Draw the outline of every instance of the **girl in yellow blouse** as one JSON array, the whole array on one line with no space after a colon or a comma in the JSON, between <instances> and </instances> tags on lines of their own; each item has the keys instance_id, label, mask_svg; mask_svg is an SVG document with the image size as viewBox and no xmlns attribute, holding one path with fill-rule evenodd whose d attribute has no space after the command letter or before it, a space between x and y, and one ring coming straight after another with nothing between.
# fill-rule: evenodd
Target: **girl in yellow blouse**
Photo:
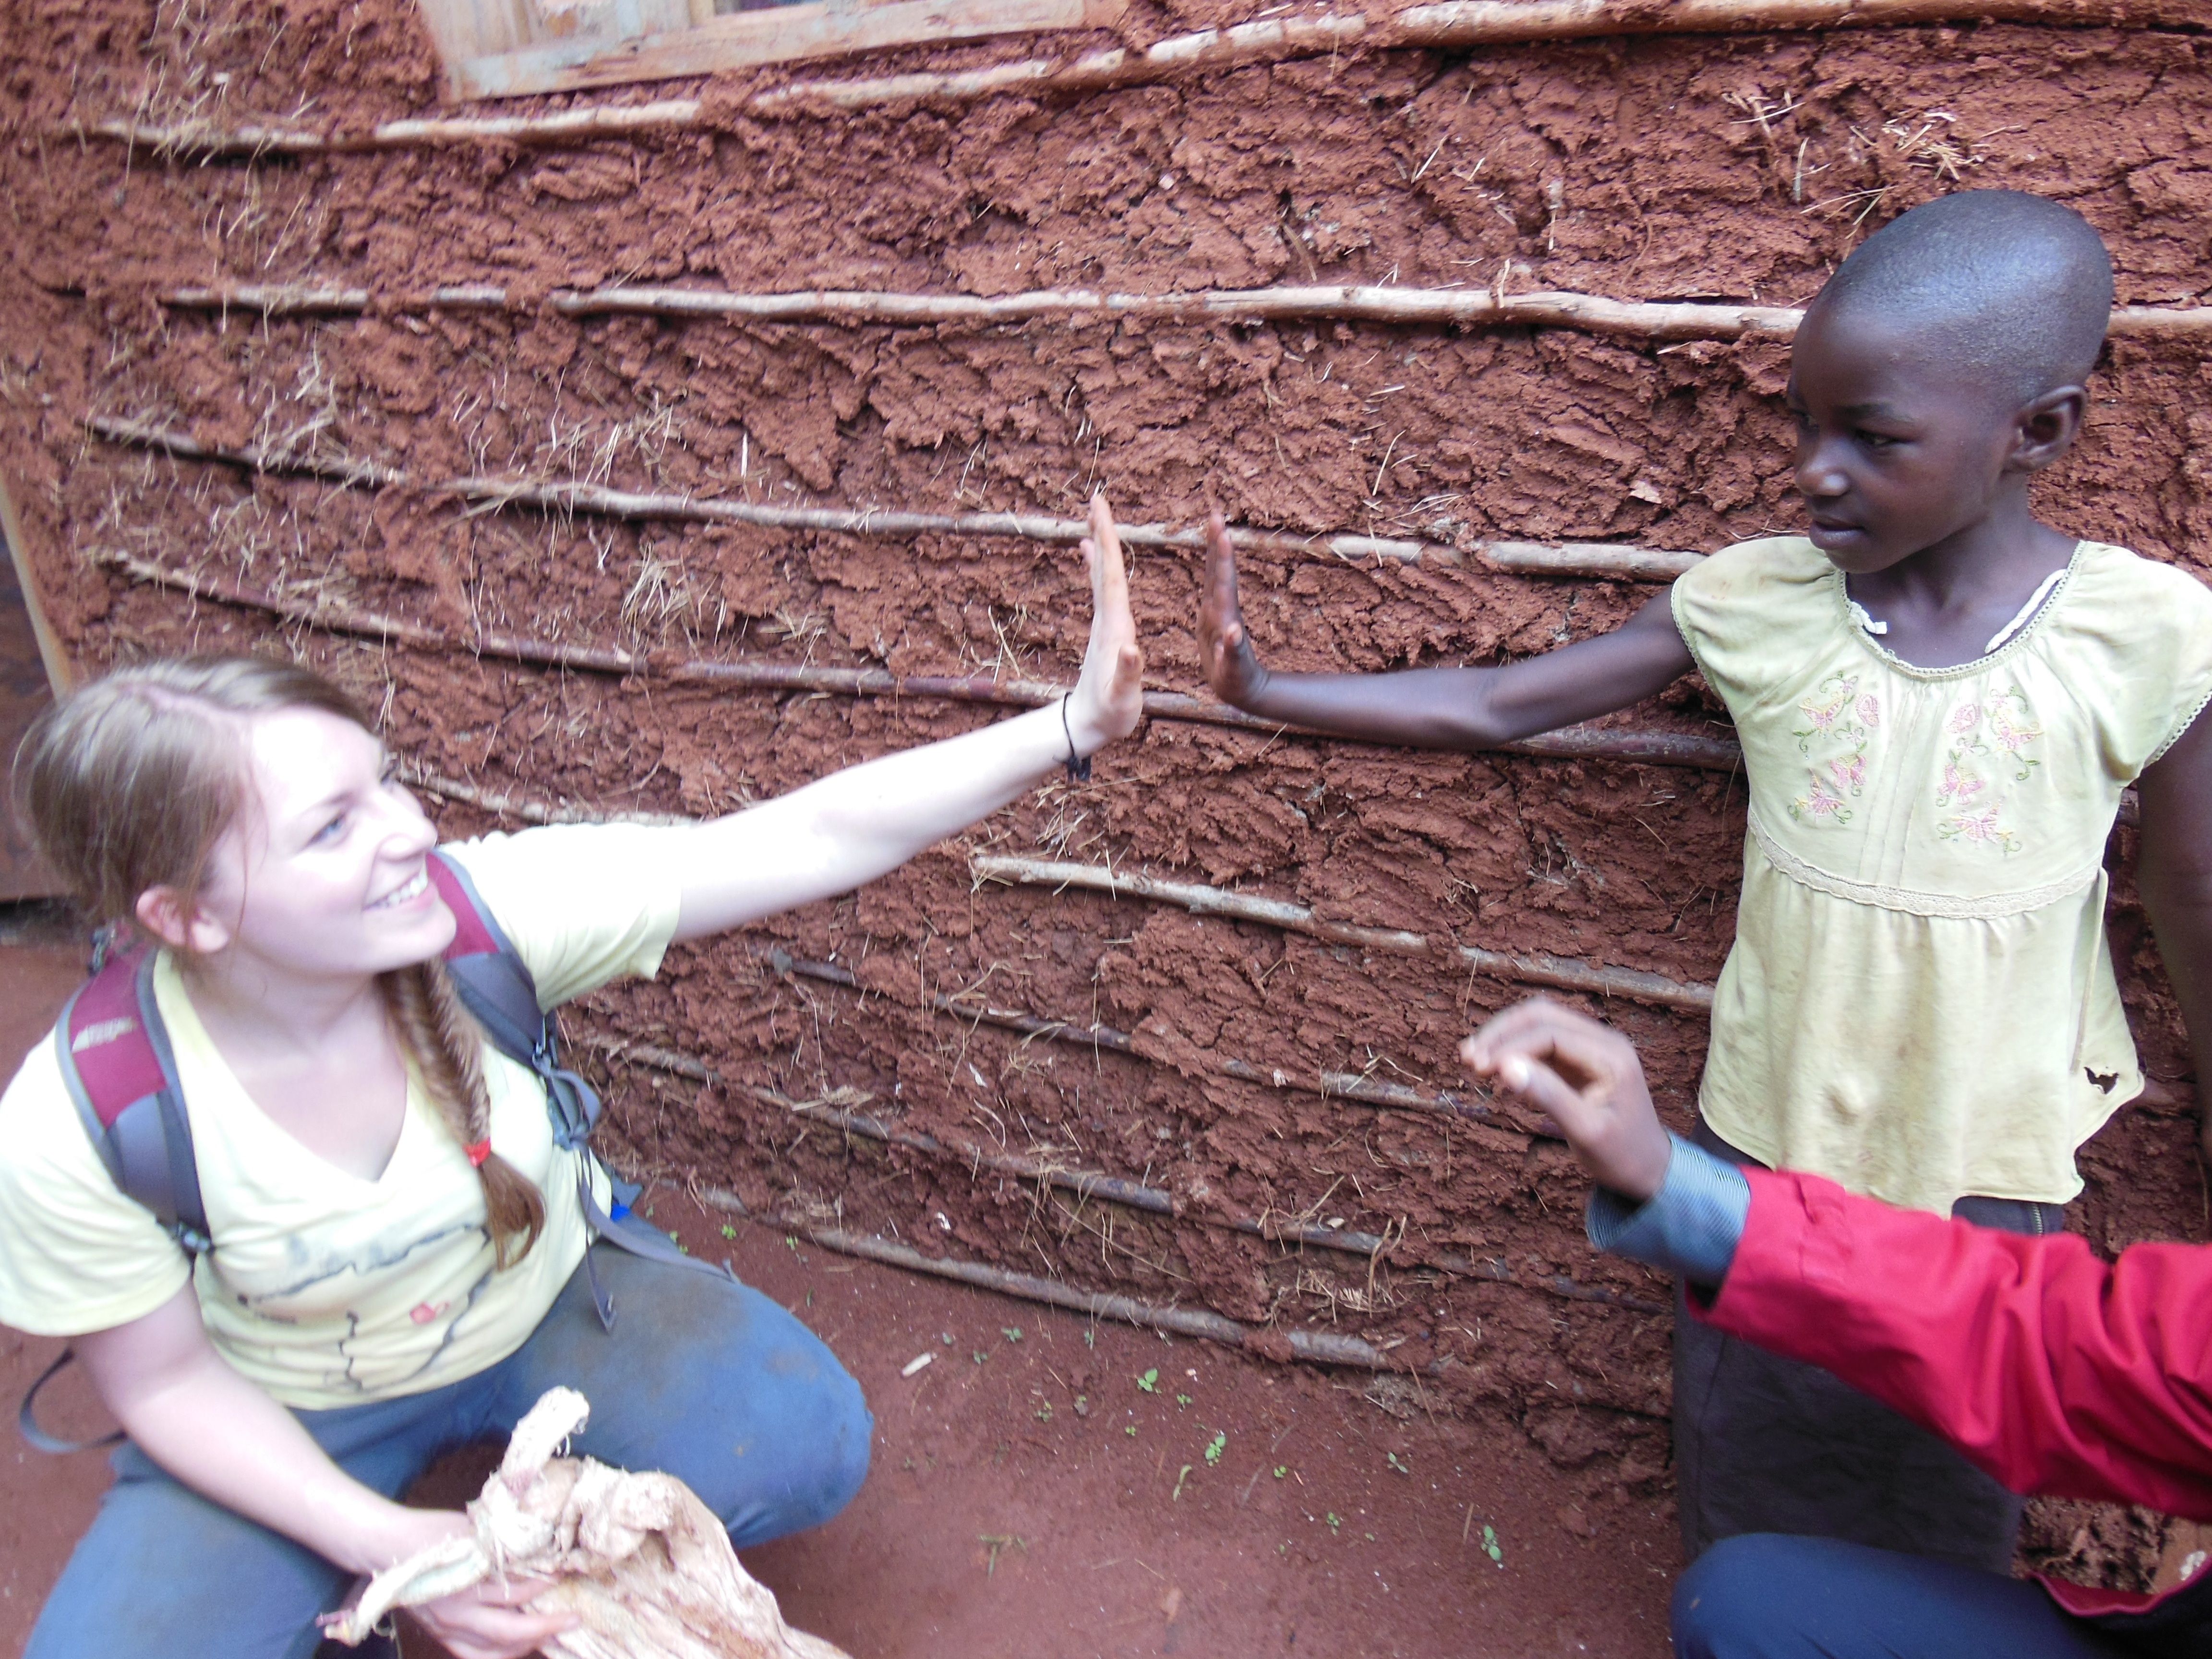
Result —
<instances>
[{"instance_id":1,"label":"girl in yellow blouse","mask_svg":"<svg viewBox=\"0 0 2212 1659\"><path fill-rule=\"evenodd\" d=\"M1264 717L1370 740L1478 750L1632 705L1697 667L1728 705L1741 738L1751 802L1737 938L1720 978L1699 1101L1702 1140L1742 1160L1813 1171L1879 1198L2027 1231L2051 1230L2081 1186L2074 1151L2142 1085L2104 937L2104 849L2124 787L2141 783L2142 890L2200 1061L2212 1042L2212 723L2196 720L2212 692L2212 593L2183 572L2049 528L2031 514L2028 483L2078 435L2112 299L2109 258L2089 225L2058 204L2008 191L1942 198L1870 237L1820 292L1796 337L1789 392L1808 533L1738 544L1708 558L1617 632L1501 669L1421 669L1381 676L1272 673L1257 660L1237 609L1233 559L1217 525L1200 639L1215 691ZM2017 1531L2018 1502L1935 1441L1831 1378L1678 1321L1674 1408L1685 1550L1755 1530L1832 1535L2004 1569Z\"/></svg>"}]
</instances>

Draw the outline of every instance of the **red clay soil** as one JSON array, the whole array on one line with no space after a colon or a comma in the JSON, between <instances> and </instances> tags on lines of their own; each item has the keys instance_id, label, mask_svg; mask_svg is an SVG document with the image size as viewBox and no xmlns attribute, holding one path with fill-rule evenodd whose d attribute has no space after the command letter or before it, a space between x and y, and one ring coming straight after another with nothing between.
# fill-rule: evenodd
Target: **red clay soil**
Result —
<instances>
[{"instance_id":1,"label":"red clay soil","mask_svg":"<svg viewBox=\"0 0 2212 1659\"><path fill-rule=\"evenodd\" d=\"M746 1555L793 1621L868 1659L930 1659L951 1652L1061 1654L1603 1654L1613 1659L1661 1654L1674 1544L1662 1504L1592 1504L1525 1439L1502 1446L1484 1425L1426 1410L1413 1389L1258 1363L1208 1344L1081 1318L831 1255L753 1224L737 1224L665 1189L653 1200L657 1218L788 1306L829 1342L864 1386L878 1423L873 1467L860 1498L831 1525ZM103 1457L37 1454L10 1437L13 1455L0 1461L0 1653L20 1654L38 1608L107 1483ZM78 980L82 952L68 943L0 945L0 1071L10 1071ZM61 1345L0 1332L0 1398L11 1403ZM106 1426L74 1370L44 1404L49 1426L89 1435ZM416 1501L452 1503L474 1492L493 1451L441 1466ZM410 1632L408 1659L434 1659L435 1645ZM900 1373L925 1352L933 1361L912 1378Z\"/></svg>"},{"instance_id":2,"label":"red clay soil","mask_svg":"<svg viewBox=\"0 0 2212 1659\"><path fill-rule=\"evenodd\" d=\"M352 283L386 296L441 283L497 282L532 293L610 280L994 293L1070 283L1143 290L1306 280L1574 289L1627 298L1805 299L1867 227L1957 183L2035 189L2076 205L2107 236L2124 302L2186 302L2212 286L2203 212L2212 201L2212 44L2187 34L1998 27L1590 42L1483 53L1363 52L1086 97L757 118L738 100L779 74L706 82L713 131L540 151L487 147L196 166L52 138L58 124L124 113L384 118L434 107L436 65L404 0L147 8L131 0L0 0L8 238L0 254L0 453L57 633L88 664L198 645L299 650L354 686L425 768L507 793L617 811L710 812L986 717L945 704L710 691L347 642L131 584L94 560L114 549L465 630L912 672L1073 673L1085 629L1074 556L1002 540L884 540L461 511L412 489L363 490L149 459L83 435L97 413L402 464L420 478L504 468L791 502L1070 512L1102 481L1130 516L1474 538L1606 538L1698 550L1792 523L1778 348L1608 341L1569 331L1073 321L989 329L772 326L441 313L262 323L165 310L158 292L210 279ZM970 848L1073 857L1303 901L1329 917L1709 981L1731 937L1744 808L1727 775L1615 763L1413 754L1156 721L1080 787L1054 786L881 884L672 959L659 982L594 998L583 1024L701 1057L738 1089L623 1073L616 1133L636 1165L974 1258L1273 1324L1353 1330L1430 1371L1436 1408L1503 1468L1535 1450L1583 1505L1635 1513L1667 1497L1665 1319L1424 1268L1445 1249L1650 1297L1647 1275L1589 1257L1565 1154L1530 1137L1221 1078L1220 1060L1452 1085L1457 1036L1517 992L1455 968L1094 895L972 886ZM1496 660L1616 626L1652 589L1274 557L1246 562L1247 603L1262 645L1286 666ZM2203 572L2212 511L2198 348L2124 342L2101 375L2086 442L2042 489L2053 521ZM2125 835L2113 848L2115 949L2154 1089L2087 1149L2077 1224L2101 1245L2204 1233L2188 1057L2131 883ZM1172 1219L1060 1197L798 1122L744 1091L756 1085L1170 1188ZM1133 578L1155 686L1194 690L1193 561L1143 557ZM2164 1533L2155 1519L2039 1510L2031 1555L2138 1577ZM996 1003L1131 1031L1134 1056L1055 1048L933 1015L929 997L976 988ZM1695 1016L1615 1002L1678 1121L1688 1110L1705 1038ZM1212 1224L1268 1212L1405 1237L1380 1265L1291 1254ZM1712 700L1686 682L1635 723L1720 732ZM1136 40L1232 15L1214 1L1136 8ZM1010 42L872 59L877 70L998 62L1028 48ZM771 971L775 945L855 972L859 994Z\"/></svg>"}]
</instances>

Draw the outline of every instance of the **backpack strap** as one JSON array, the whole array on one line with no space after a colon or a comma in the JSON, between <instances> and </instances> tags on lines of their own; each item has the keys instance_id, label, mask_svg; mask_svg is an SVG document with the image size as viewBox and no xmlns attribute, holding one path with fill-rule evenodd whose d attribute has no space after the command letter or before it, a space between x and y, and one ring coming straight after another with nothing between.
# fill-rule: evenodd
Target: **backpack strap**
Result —
<instances>
[{"instance_id":1,"label":"backpack strap","mask_svg":"<svg viewBox=\"0 0 2212 1659\"><path fill-rule=\"evenodd\" d=\"M57 1053L63 1079L96 1151L121 1192L148 1209L187 1255L194 1258L214 1249L202 1200L188 1115L166 1029L160 1016L154 989L155 953L142 948L109 957L69 1001L55 1030Z\"/></svg>"},{"instance_id":2,"label":"backpack strap","mask_svg":"<svg viewBox=\"0 0 2212 1659\"><path fill-rule=\"evenodd\" d=\"M154 953L143 949L109 956L103 943L96 951L93 975L67 1003L54 1033L61 1076L93 1146L119 1191L148 1211L192 1261L214 1249L204 1213L187 1115L172 1051L154 994ZM66 1350L27 1390L19 1407L18 1429L33 1448L53 1454L93 1449L121 1441L120 1431L95 1441L71 1442L50 1434L36 1422L36 1401L41 1390L72 1361L74 1350Z\"/></svg>"},{"instance_id":3,"label":"backpack strap","mask_svg":"<svg viewBox=\"0 0 2212 1659\"><path fill-rule=\"evenodd\" d=\"M629 1205L640 1188L607 1176L616 1200L613 1214L599 1203L592 1179L593 1170L605 1170L588 1142L602 1111L601 1098L584 1078L560 1064L557 1022L539 1006L534 977L459 864L440 850L427 859L429 877L457 920L456 937L443 957L458 994L499 1051L532 1071L544 1088L556 1146L579 1153L578 1199L589 1233L644 1258L720 1274L725 1271L681 1252L665 1236L629 1218ZM594 1304L604 1328L612 1329L616 1310L587 1249L584 1264Z\"/></svg>"},{"instance_id":4,"label":"backpack strap","mask_svg":"<svg viewBox=\"0 0 2212 1659\"><path fill-rule=\"evenodd\" d=\"M95 955L91 978L70 1000L54 1032L61 1074L90 1140L120 1192L149 1211L193 1261L216 1249L207 1224L183 1092L154 990L155 951L146 947L110 956L103 944ZM456 936L444 955L458 994L497 1049L532 1071L543 1085L556 1146L580 1152L578 1199L589 1233L647 1259L721 1274L726 1271L680 1252L665 1235L629 1219L628 1206L639 1188L607 1176L617 1200L611 1215L595 1196L592 1176L601 1165L588 1143L601 1112L601 1099L584 1078L560 1065L557 1025L539 1006L533 975L462 867L441 851L427 859L427 872L457 921ZM48 1434L35 1421L36 1396L73 1358L68 1351L26 1392L18 1412L19 1429L34 1448L53 1452L82 1449L120 1441L119 1433L95 1442L71 1443ZM616 1310L586 1250L586 1278L602 1326L612 1329Z\"/></svg>"}]
</instances>

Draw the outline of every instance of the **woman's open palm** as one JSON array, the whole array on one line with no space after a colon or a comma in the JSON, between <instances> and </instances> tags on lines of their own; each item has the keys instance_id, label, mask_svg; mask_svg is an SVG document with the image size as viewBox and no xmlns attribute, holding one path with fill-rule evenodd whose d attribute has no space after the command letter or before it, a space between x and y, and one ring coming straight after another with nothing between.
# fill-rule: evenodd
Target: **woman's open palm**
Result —
<instances>
[{"instance_id":1,"label":"woman's open palm","mask_svg":"<svg viewBox=\"0 0 2212 1659\"><path fill-rule=\"evenodd\" d=\"M1132 732L1143 714L1143 659L1130 606L1128 582L1118 532L1103 490L1093 495L1090 507L1091 533L1080 544L1091 586L1092 611L1088 647L1068 709L1071 732L1085 754Z\"/></svg>"}]
</instances>

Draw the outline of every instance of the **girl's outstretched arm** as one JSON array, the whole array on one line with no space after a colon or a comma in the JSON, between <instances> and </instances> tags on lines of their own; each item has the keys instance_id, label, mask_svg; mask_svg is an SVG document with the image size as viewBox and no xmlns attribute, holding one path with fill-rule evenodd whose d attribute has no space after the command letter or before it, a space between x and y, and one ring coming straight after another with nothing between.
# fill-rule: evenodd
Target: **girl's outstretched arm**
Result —
<instances>
[{"instance_id":1,"label":"girl's outstretched arm","mask_svg":"<svg viewBox=\"0 0 2212 1659\"><path fill-rule=\"evenodd\" d=\"M2167 974L2181 1007L2195 1060L2200 1098L2207 1109L2199 1139L2212 1163L2212 719L2201 714L2185 734L2139 778L2142 837L2137 880Z\"/></svg>"},{"instance_id":2,"label":"girl's outstretched arm","mask_svg":"<svg viewBox=\"0 0 2212 1659\"><path fill-rule=\"evenodd\" d=\"M1431 668L1370 675L1270 672L1257 659L1238 605L1234 556L1218 513L1209 525L1206 581L1199 627L1201 657L1208 684L1223 700L1262 717L1359 739L1419 746L1475 750L1555 729L1632 705L1657 693L1694 666L1662 593L1646 604L1620 630L1498 668Z\"/></svg>"},{"instance_id":3,"label":"girl's outstretched arm","mask_svg":"<svg viewBox=\"0 0 2212 1659\"><path fill-rule=\"evenodd\" d=\"M683 892L677 939L708 935L799 904L851 890L982 818L1073 757L1082 759L1133 730L1142 714L1142 653L1137 643L1121 547L1110 511L1102 494L1091 502L1091 536L1080 544L1092 591L1092 619L1088 647L1078 684L1066 700L949 740L896 753L841 771L776 799L703 825L665 831Z\"/></svg>"}]
</instances>

